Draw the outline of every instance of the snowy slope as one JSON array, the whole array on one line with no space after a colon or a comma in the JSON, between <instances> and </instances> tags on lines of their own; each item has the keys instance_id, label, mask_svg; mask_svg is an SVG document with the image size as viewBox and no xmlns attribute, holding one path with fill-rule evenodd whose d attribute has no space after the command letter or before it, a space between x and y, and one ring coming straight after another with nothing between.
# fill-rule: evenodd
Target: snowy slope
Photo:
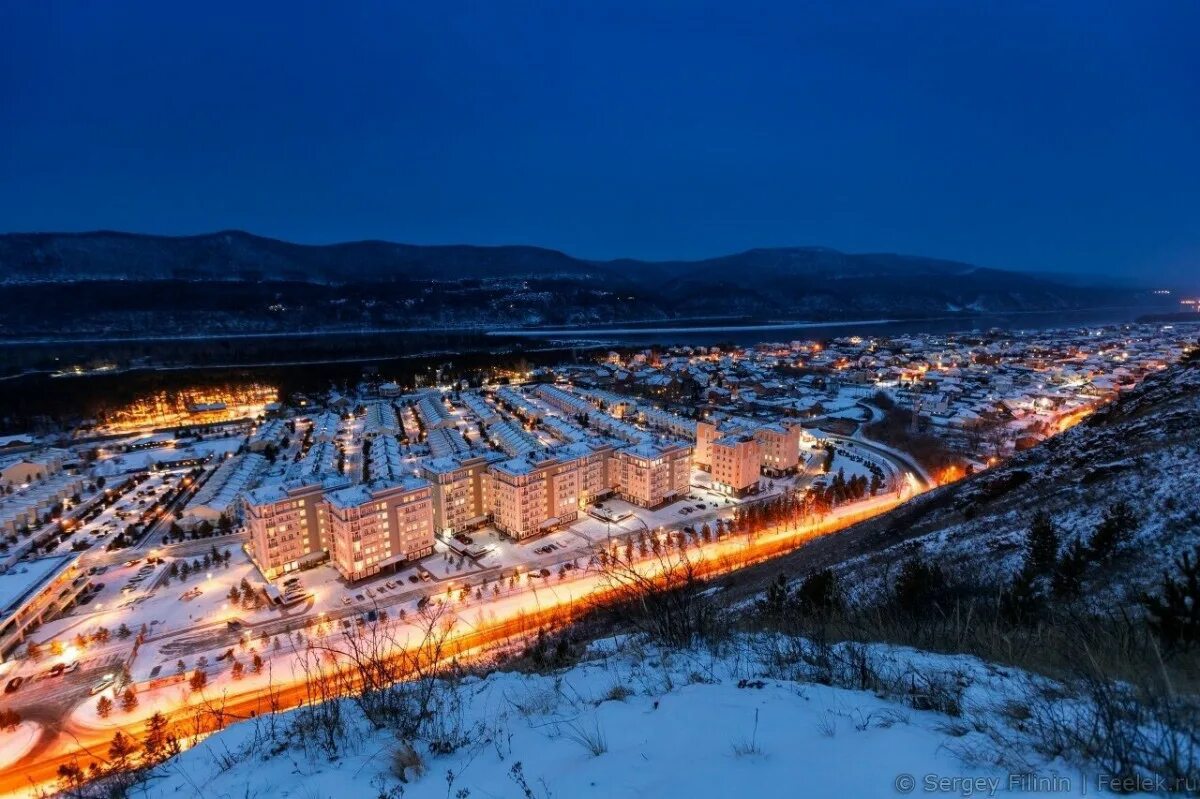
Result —
<instances>
[{"instance_id":1,"label":"snowy slope","mask_svg":"<svg viewBox=\"0 0 1200 799\"><path fill-rule=\"evenodd\" d=\"M1039 757L1017 737L1004 742L1006 763L983 764L996 750L994 737L941 712L914 710L908 703L802 681L765 664L759 657L772 648L766 639L745 639L719 655L696 651L666 654L610 640L593 646L590 660L553 675L500 673L459 683L447 715L463 745L452 753L431 755L422 741L415 742L425 766L422 777L410 770L401 784L389 765L397 745L393 732L371 729L348 703L349 728L335 756L309 740L280 746L290 717L242 723L214 736L162 767L146 788L149 797L296 797L303 799L380 796L431 797L658 797L662 799L795 794L818 798L896 796L896 780L910 774L920 786L933 776L970 781L983 794L993 787L1014 798L1037 793L1008 783L1010 773L1023 770L1079 784L1080 772L1068 764ZM982 719L999 717L1009 698L1026 694L1032 682L1021 675L990 668L971 658L935 656L874 646L871 655L905 685L905 674L942 675L962 686L962 712Z\"/></svg>"},{"instance_id":2,"label":"snowy slope","mask_svg":"<svg viewBox=\"0 0 1200 799\"><path fill-rule=\"evenodd\" d=\"M884 520L877 538L896 542L842 563L849 584L868 597L909 554L918 551L952 569L1001 583L1016 569L1023 554L1024 537L1035 512L1046 511L1059 527L1063 544L1091 533L1107 505L1120 499L1129 503L1138 518L1137 531L1109 568L1092 575L1088 594L1096 604L1120 604L1156 583L1162 570L1178 555L1200 544L1200 362L1194 359L1147 378L1140 386L1072 429L1021 454L1001 466L919 498Z\"/></svg>"}]
</instances>

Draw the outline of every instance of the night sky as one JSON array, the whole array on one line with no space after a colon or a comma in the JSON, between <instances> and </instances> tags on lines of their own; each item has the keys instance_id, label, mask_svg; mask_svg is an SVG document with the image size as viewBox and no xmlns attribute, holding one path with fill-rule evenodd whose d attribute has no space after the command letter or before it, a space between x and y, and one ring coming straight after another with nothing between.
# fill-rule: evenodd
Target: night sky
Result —
<instances>
[{"instance_id":1,"label":"night sky","mask_svg":"<svg viewBox=\"0 0 1200 799\"><path fill-rule=\"evenodd\" d=\"M804 2L414 3L149 3L0 0L0 231L116 229L176 235L234 228L306 243L372 238L422 243L526 243L555 247L583 257L703 257L760 246L805 245L932 255L1016 269L1188 279L1200 269L1200 2L1176 2Z\"/></svg>"}]
</instances>

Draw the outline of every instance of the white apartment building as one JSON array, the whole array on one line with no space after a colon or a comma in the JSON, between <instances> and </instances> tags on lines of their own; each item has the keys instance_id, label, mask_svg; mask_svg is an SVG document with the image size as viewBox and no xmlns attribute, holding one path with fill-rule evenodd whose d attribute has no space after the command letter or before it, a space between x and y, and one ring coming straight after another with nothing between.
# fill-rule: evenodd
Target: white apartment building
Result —
<instances>
[{"instance_id":1,"label":"white apartment building","mask_svg":"<svg viewBox=\"0 0 1200 799\"><path fill-rule=\"evenodd\" d=\"M244 497L244 521L250 533L251 556L268 580L324 558L328 547L328 508L324 500L325 490L345 487L349 483L343 478L330 478L325 481L306 482L290 484L272 483L247 492Z\"/></svg>"},{"instance_id":2,"label":"white apartment building","mask_svg":"<svg viewBox=\"0 0 1200 799\"><path fill-rule=\"evenodd\" d=\"M538 451L523 457L510 459L491 466L491 511L494 525L502 532L519 540L578 518L581 492L579 457L563 459Z\"/></svg>"},{"instance_id":3,"label":"white apartment building","mask_svg":"<svg viewBox=\"0 0 1200 799\"><path fill-rule=\"evenodd\" d=\"M418 477L372 485L363 484L329 492L325 498L328 509L330 550L333 564L346 580L358 580L377 574L383 569L424 557L433 552L434 528L431 485Z\"/></svg>"},{"instance_id":4,"label":"white apartment building","mask_svg":"<svg viewBox=\"0 0 1200 799\"><path fill-rule=\"evenodd\" d=\"M488 471L489 464L504 459L499 453L487 452L470 455L436 458L422 463L422 475L431 485L434 526L439 533L452 534L475 527L487 521L491 512L491 477Z\"/></svg>"},{"instance_id":5,"label":"white apartment building","mask_svg":"<svg viewBox=\"0 0 1200 799\"><path fill-rule=\"evenodd\" d=\"M646 441L639 444L618 450L613 455L619 495L624 500L643 507L655 508L689 493L692 464L692 447L680 442L657 443Z\"/></svg>"},{"instance_id":6,"label":"white apartment building","mask_svg":"<svg viewBox=\"0 0 1200 799\"><path fill-rule=\"evenodd\" d=\"M800 425L783 423L760 426L752 435L759 444L761 459L760 467L763 473L773 476L780 476L795 472L799 466L799 450L802 432Z\"/></svg>"},{"instance_id":7,"label":"white apartment building","mask_svg":"<svg viewBox=\"0 0 1200 799\"><path fill-rule=\"evenodd\" d=\"M737 496L744 495L757 485L760 473L761 449L759 442L752 436L744 435L726 435L712 442L712 477L719 491Z\"/></svg>"}]
</instances>

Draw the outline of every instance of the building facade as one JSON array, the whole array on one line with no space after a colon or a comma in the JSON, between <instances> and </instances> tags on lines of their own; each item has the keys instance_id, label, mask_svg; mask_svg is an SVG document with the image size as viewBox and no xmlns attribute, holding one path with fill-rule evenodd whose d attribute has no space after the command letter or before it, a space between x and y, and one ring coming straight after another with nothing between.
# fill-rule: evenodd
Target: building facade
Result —
<instances>
[{"instance_id":1,"label":"building facade","mask_svg":"<svg viewBox=\"0 0 1200 799\"><path fill-rule=\"evenodd\" d=\"M749 493L757 487L760 471L761 456L759 443L754 437L745 435L726 435L712 442L712 476L717 488L724 493L739 496Z\"/></svg>"},{"instance_id":2,"label":"building facade","mask_svg":"<svg viewBox=\"0 0 1200 799\"><path fill-rule=\"evenodd\" d=\"M346 580L359 580L379 573L384 569L421 558L433 553L434 527L432 493L430 483L417 477L403 480L375 485L358 485L330 492L325 499L328 507L330 552L333 564Z\"/></svg>"}]
</instances>

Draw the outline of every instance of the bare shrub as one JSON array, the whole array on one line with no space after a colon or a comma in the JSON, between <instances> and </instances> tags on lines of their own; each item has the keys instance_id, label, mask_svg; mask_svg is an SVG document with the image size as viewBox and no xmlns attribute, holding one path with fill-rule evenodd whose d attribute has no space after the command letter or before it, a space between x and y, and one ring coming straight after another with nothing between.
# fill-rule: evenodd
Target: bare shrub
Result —
<instances>
[{"instance_id":1,"label":"bare shrub","mask_svg":"<svg viewBox=\"0 0 1200 799\"><path fill-rule=\"evenodd\" d=\"M414 781L420 779L426 771L426 763L418 751L407 741L400 741L391 751L391 770L393 775L402 782Z\"/></svg>"},{"instance_id":2,"label":"bare shrub","mask_svg":"<svg viewBox=\"0 0 1200 799\"><path fill-rule=\"evenodd\" d=\"M563 723L563 736L579 745L594 757L598 757L608 751L607 739L599 722L598 718L593 717L591 726L587 725L577 719Z\"/></svg>"}]
</instances>

